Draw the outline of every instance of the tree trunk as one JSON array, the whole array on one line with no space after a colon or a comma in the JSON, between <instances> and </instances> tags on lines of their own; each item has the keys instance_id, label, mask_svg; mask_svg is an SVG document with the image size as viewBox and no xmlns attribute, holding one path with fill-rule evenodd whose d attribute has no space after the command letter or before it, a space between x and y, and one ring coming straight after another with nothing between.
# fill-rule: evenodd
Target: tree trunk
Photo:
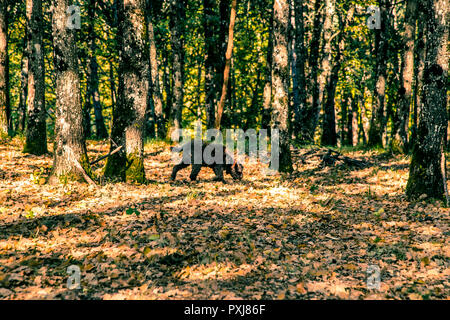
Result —
<instances>
[{"instance_id":1,"label":"tree trunk","mask_svg":"<svg viewBox=\"0 0 450 320\"><path fill-rule=\"evenodd\" d=\"M117 99L116 98L115 80L114 77L114 68L113 64L111 60L109 60L109 81L110 85L111 105L111 113L114 114L114 112L116 104Z\"/></svg>"},{"instance_id":2,"label":"tree trunk","mask_svg":"<svg viewBox=\"0 0 450 320\"><path fill-rule=\"evenodd\" d=\"M141 183L145 182L144 159L144 149L143 138L145 127L145 116L148 102L149 52L146 42L145 12L146 12L145 0L118 0L118 8L119 28L118 32L119 58L119 81L117 106L114 110L111 137L113 141L111 145L111 152L118 146L125 145L125 152L118 152L108 158L104 173L105 177L115 179Z\"/></svg>"},{"instance_id":3,"label":"tree trunk","mask_svg":"<svg viewBox=\"0 0 450 320\"><path fill-rule=\"evenodd\" d=\"M426 21L424 21L424 14L425 10L423 8L424 5L420 0L417 4L418 10L417 25L418 29L417 36L417 42L415 48L415 78L414 101L414 108L413 121L411 133L411 138L409 144L411 149L417 140L417 131L419 120L419 114L422 106L422 102L423 74L425 63L425 50L426 44L425 31L425 27Z\"/></svg>"},{"instance_id":4,"label":"tree trunk","mask_svg":"<svg viewBox=\"0 0 450 320\"><path fill-rule=\"evenodd\" d=\"M171 79L170 67L168 67L173 65L173 55L170 54L166 52L166 54L163 59L163 82L165 94L165 102L163 110L164 116L164 121L166 122L170 120L171 114L171 110L173 98L173 85Z\"/></svg>"},{"instance_id":5,"label":"tree trunk","mask_svg":"<svg viewBox=\"0 0 450 320\"><path fill-rule=\"evenodd\" d=\"M9 67L8 44L8 14L7 10L8 0L0 0L0 135L5 135L12 134L11 125L11 112L10 105L9 82Z\"/></svg>"},{"instance_id":6,"label":"tree trunk","mask_svg":"<svg viewBox=\"0 0 450 320\"><path fill-rule=\"evenodd\" d=\"M408 152L408 142L409 120L410 110L412 95L412 86L414 70L414 45L416 26L416 13L417 9L416 0L408 0L405 15L405 23L404 48L401 71L402 85L399 90L397 109L396 123L394 123L394 131L392 145L395 149L401 152Z\"/></svg>"},{"instance_id":7,"label":"tree trunk","mask_svg":"<svg viewBox=\"0 0 450 320\"><path fill-rule=\"evenodd\" d=\"M446 169L444 149L444 138L447 132L447 91L446 86L448 71L448 20L449 4L448 0L426 0L425 15L427 23L426 38L427 38L425 68L423 80L423 105L419 114L420 120L417 135L417 142L414 146L410 169L410 173L406 189L406 193L410 199L416 199L424 194L429 197L441 199L446 195L448 201L446 178Z\"/></svg>"},{"instance_id":8,"label":"tree trunk","mask_svg":"<svg viewBox=\"0 0 450 320\"><path fill-rule=\"evenodd\" d=\"M293 58L293 98L294 120L294 131L297 142L303 142L306 140L302 133L306 124L310 119L307 118L306 105L306 90L305 67L305 62L307 57L307 53L304 42L304 33L303 4L304 0L292 0L294 5L295 25Z\"/></svg>"},{"instance_id":9,"label":"tree trunk","mask_svg":"<svg viewBox=\"0 0 450 320\"><path fill-rule=\"evenodd\" d=\"M17 123L16 121L15 131L25 132L26 124L27 103L28 81L28 63L29 65L28 56L28 44L27 37L23 37L23 49L20 69L21 69L19 101L18 114ZM27 30L25 26L25 32L27 35Z\"/></svg>"},{"instance_id":10,"label":"tree trunk","mask_svg":"<svg viewBox=\"0 0 450 320\"><path fill-rule=\"evenodd\" d=\"M88 84L86 101L89 102L89 106L91 106L90 99L92 99L92 105L94 108L96 135L96 139L104 139L108 136L102 112L102 107L100 101L99 88L98 65L96 55L97 46L95 40L96 36L95 33L94 24L96 13L96 0L89 0L88 15L90 17L88 29L89 47L89 69L87 82ZM90 107L88 110L89 121L88 123L90 132Z\"/></svg>"},{"instance_id":11,"label":"tree trunk","mask_svg":"<svg viewBox=\"0 0 450 320\"><path fill-rule=\"evenodd\" d=\"M151 85L154 108L155 121L156 125L156 137L160 139L164 139L166 135L164 120L163 107L163 98L162 98L159 80L159 76L158 57L156 48L156 44L153 25L152 21L150 16L148 23L148 31L150 54L150 65Z\"/></svg>"},{"instance_id":12,"label":"tree trunk","mask_svg":"<svg viewBox=\"0 0 450 320\"><path fill-rule=\"evenodd\" d=\"M96 139L104 139L108 137L107 129L106 128L102 111L102 107L100 101L99 87L98 68L97 60L94 56L91 62L91 67L90 65L91 70L92 92L92 96L94 111L95 120L96 134Z\"/></svg>"},{"instance_id":13,"label":"tree trunk","mask_svg":"<svg viewBox=\"0 0 450 320\"><path fill-rule=\"evenodd\" d=\"M27 0L26 7L26 14L28 23L27 27L27 31L29 59L28 88L28 102L27 100L28 110L26 136L26 140L23 152L39 155L47 153L46 117L45 98L45 87L44 50L42 41L43 25L42 5L41 0Z\"/></svg>"},{"instance_id":14,"label":"tree trunk","mask_svg":"<svg viewBox=\"0 0 450 320\"><path fill-rule=\"evenodd\" d=\"M311 93L311 98L310 105L306 110L304 118L308 120L303 129L302 136L304 140L303 143L310 143L314 142L314 136L318 122L321 106L319 90L319 80L318 76L319 72L319 62L320 40L322 32L322 15L321 11L323 1L316 0L314 7L314 16L312 36L310 44L310 53L308 61L308 65L311 70L308 77L308 82L309 90Z\"/></svg>"},{"instance_id":15,"label":"tree trunk","mask_svg":"<svg viewBox=\"0 0 450 320\"><path fill-rule=\"evenodd\" d=\"M280 143L279 146L279 172L289 173L293 171L290 148L289 101L288 95L289 93L289 68L288 45L289 17L289 7L288 0L277 0L274 4L273 39L274 46L273 51L272 79L273 109L273 128L279 130Z\"/></svg>"},{"instance_id":16,"label":"tree trunk","mask_svg":"<svg viewBox=\"0 0 450 320\"><path fill-rule=\"evenodd\" d=\"M261 80L261 70L258 69L257 72L256 80L254 88L252 90L252 97L250 106L247 109L246 116L246 120L244 124L244 131L248 130L249 129L255 129L257 128L257 124L256 120L258 115L259 91L260 84Z\"/></svg>"},{"instance_id":17,"label":"tree trunk","mask_svg":"<svg viewBox=\"0 0 450 320\"><path fill-rule=\"evenodd\" d=\"M346 145L353 146L357 145L358 141L358 99L355 95L351 99L350 109L348 110L347 111L347 129L345 143Z\"/></svg>"},{"instance_id":18,"label":"tree trunk","mask_svg":"<svg viewBox=\"0 0 450 320\"><path fill-rule=\"evenodd\" d=\"M339 16L340 31L339 29L338 39L336 47L336 54L333 67L327 79L326 88L326 100L324 97L325 102L323 106L323 114L321 145L336 146L337 144L336 120L335 109L335 98L338 80L339 80L339 73L341 69L343 58L342 52L344 51L344 36L345 28L349 20L353 19L353 10L351 9L347 12L347 16L344 20ZM324 64L329 64L329 61ZM324 59L328 61L328 58Z\"/></svg>"},{"instance_id":19,"label":"tree trunk","mask_svg":"<svg viewBox=\"0 0 450 320\"><path fill-rule=\"evenodd\" d=\"M372 115L369 132L369 139L368 143L370 147L383 146L383 139L382 139L384 128L385 95L386 87L387 66L388 48L388 39L389 41L388 32L389 27L388 18L389 2L386 0L379 0L379 5L381 13L381 29L375 29L375 42L376 64L376 70L375 74L376 82L372 107Z\"/></svg>"},{"instance_id":20,"label":"tree trunk","mask_svg":"<svg viewBox=\"0 0 450 320\"><path fill-rule=\"evenodd\" d=\"M215 81L217 77L215 73L216 67L220 60L220 58L215 50L217 49L214 33L215 27L214 0L203 0L204 15L203 20L205 39L205 50L206 54L205 63L205 96L207 128L214 128L215 122L215 108L217 101L217 82Z\"/></svg>"},{"instance_id":21,"label":"tree trunk","mask_svg":"<svg viewBox=\"0 0 450 320\"><path fill-rule=\"evenodd\" d=\"M317 105L313 108L318 112L322 106L323 111L327 112L330 106L324 103L326 95L325 94L325 90L328 89L328 91L335 90L331 84L331 61L332 57L331 46L331 41L330 41L332 30L332 20L334 13L334 2L330 0L326 0L325 5L325 17L323 31L323 51L321 63L321 72L319 76L318 84L319 90L317 100L312 103ZM325 133L325 140L323 140L324 136L322 134L322 144L329 144L328 137L327 138L328 133ZM324 115L324 121L331 120L331 115L332 114ZM333 106L333 115L334 113L334 104ZM317 112L316 116L317 118L319 114ZM334 145L332 141L331 140L331 145ZM326 119L328 116L330 119ZM335 127L333 130L335 131ZM333 117L334 120L334 114Z\"/></svg>"},{"instance_id":22,"label":"tree trunk","mask_svg":"<svg viewBox=\"0 0 450 320\"><path fill-rule=\"evenodd\" d=\"M221 121L227 95L227 92L230 72L231 60L233 48L233 36L236 14L237 0L232 0L232 5L230 17L230 21L228 35L228 43L225 58L226 59L225 64L223 75L222 92L217 111L217 117L215 120L215 127L220 130Z\"/></svg>"},{"instance_id":23,"label":"tree trunk","mask_svg":"<svg viewBox=\"0 0 450 320\"><path fill-rule=\"evenodd\" d=\"M171 46L173 54L172 68L173 100L168 133L168 138L171 138L172 132L177 131L182 128L181 127L184 93L184 39L183 35L185 15L185 0L172 0L171 5L172 9L170 21L171 42Z\"/></svg>"},{"instance_id":24,"label":"tree trunk","mask_svg":"<svg viewBox=\"0 0 450 320\"><path fill-rule=\"evenodd\" d=\"M80 91L80 81L78 71L78 57L76 48L75 30L71 29L66 26L67 18L67 7L72 4L70 0L55 0L53 5L52 26L53 36L54 58L56 81L56 116L55 131L54 160L53 167L49 182L54 183L70 180L86 180L86 173L90 175L90 167L87 155L82 123L82 111Z\"/></svg>"},{"instance_id":25,"label":"tree trunk","mask_svg":"<svg viewBox=\"0 0 450 320\"><path fill-rule=\"evenodd\" d=\"M336 122L335 109L335 97L341 63L337 62L333 67L330 75L326 85L326 99L323 108L322 134L321 141L321 145L332 146L336 146L337 144Z\"/></svg>"},{"instance_id":26,"label":"tree trunk","mask_svg":"<svg viewBox=\"0 0 450 320\"><path fill-rule=\"evenodd\" d=\"M273 9L270 16L268 31L268 42L267 49L265 81L264 85L263 96L263 104L261 122L261 128L269 130L270 126L272 107L272 60L273 52Z\"/></svg>"},{"instance_id":27,"label":"tree trunk","mask_svg":"<svg viewBox=\"0 0 450 320\"><path fill-rule=\"evenodd\" d=\"M91 138L92 134L91 113L92 105L90 98L89 87L90 86L88 83L86 90L86 95L83 108L83 130L86 139ZM90 78L89 71L87 71L87 75L89 79Z\"/></svg>"}]
</instances>

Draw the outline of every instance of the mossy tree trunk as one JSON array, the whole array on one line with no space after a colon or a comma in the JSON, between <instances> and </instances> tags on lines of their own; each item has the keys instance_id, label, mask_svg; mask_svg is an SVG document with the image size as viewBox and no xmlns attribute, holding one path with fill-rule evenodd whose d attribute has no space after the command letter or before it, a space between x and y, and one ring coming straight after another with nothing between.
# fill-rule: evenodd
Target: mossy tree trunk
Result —
<instances>
[{"instance_id":1,"label":"mossy tree trunk","mask_svg":"<svg viewBox=\"0 0 450 320\"><path fill-rule=\"evenodd\" d=\"M289 65L288 46L289 14L289 5L288 0L279 0L274 2L273 37L273 47L272 76L273 113L272 116L273 128L278 129L280 137L279 156L279 165L278 172L289 173L293 171L290 149L290 116L289 100L288 96L289 92Z\"/></svg>"},{"instance_id":2,"label":"mossy tree trunk","mask_svg":"<svg viewBox=\"0 0 450 320\"><path fill-rule=\"evenodd\" d=\"M45 80L44 57L44 51L42 39L43 29L43 25L42 4L41 0L27 0L26 5L28 49L29 55L29 60L27 104L28 108L26 135L26 140L23 152L38 155L47 154L46 114L45 99Z\"/></svg>"},{"instance_id":3,"label":"mossy tree trunk","mask_svg":"<svg viewBox=\"0 0 450 320\"><path fill-rule=\"evenodd\" d=\"M111 145L111 151L116 148L116 144L125 146L125 151L117 152L109 157L105 169L105 177L124 181L141 183L145 182L144 161L144 150L143 139L145 127L145 118L148 100L149 72L149 52L146 41L146 21L145 17L146 7L145 0L118 0L118 10L119 28L118 32L119 58L119 81L117 106L114 110L111 137L113 141Z\"/></svg>"},{"instance_id":4,"label":"mossy tree trunk","mask_svg":"<svg viewBox=\"0 0 450 320\"><path fill-rule=\"evenodd\" d=\"M7 135L12 133L11 126L11 112L10 105L9 82L9 67L8 44L8 14L7 9L8 1L4 0L0 0L0 135Z\"/></svg>"},{"instance_id":5,"label":"mossy tree trunk","mask_svg":"<svg viewBox=\"0 0 450 320\"><path fill-rule=\"evenodd\" d=\"M72 29L67 26L67 8L73 3L69 0L55 0L53 5L52 26L52 30L54 53L54 64L56 79L56 101L55 112L56 116L55 127L54 161L49 183L57 183L63 180L89 180L88 176L91 172L86 150L82 121L83 116L82 112L77 49L76 44L76 30Z\"/></svg>"},{"instance_id":6,"label":"mossy tree trunk","mask_svg":"<svg viewBox=\"0 0 450 320\"><path fill-rule=\"evenodd\" d=\"M448 71L448 22L449 4L448 0L427 0L424 14L427 22L426 39L427 37L425 67L423 81L423 104L419 116L420 120L418 125L417 142L414 147L406 193L410 199L415 199L424 194L429 197L442 199L447 194L446 177L446 169L444 149L444 142L447 131L447 91L446 86Z\"/></svg>"}]
</instances>

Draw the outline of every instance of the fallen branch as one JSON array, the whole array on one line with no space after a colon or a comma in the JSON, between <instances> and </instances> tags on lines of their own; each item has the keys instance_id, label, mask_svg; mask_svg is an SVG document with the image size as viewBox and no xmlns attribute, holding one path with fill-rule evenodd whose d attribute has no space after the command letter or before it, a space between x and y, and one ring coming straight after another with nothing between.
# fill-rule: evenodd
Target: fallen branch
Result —
<instances>
[{"instance_id":1,"label":"fallen branch","mask_svg":"<svg viewBox=\"0 0 450 320\"><path fill-rule=\"evenodd\" d=\"M369 162L350 158L346 156L344 156L340 153L331 149L327 149L327 153L322 157L322 165L334 165L336 161L343 161L346 165L360 167L358 168L363 168L369 165Z\"/></svg>"},{"instance_id":2,"label":"fallen branch","mask_svg":"<svg viewBox=\"0 0 450 320\"><path fill-rule=\"evenodd\" d=\"M123 147L124 146L120 146L116 148L116 149L109 153L103 156L102 156L95 160L90 163L90 165L92 165L112 155L116 153L122 149Z\"/></svg>"},{"instance_id":3,"label":"fallen branch","mask_svg":"<svg viewBox=\"0 0 450 320\"><path fill-rule=\"evenodd\" d=\"M165 149L161 149L156 151L155 151L151 153L145 154L144 157L149 156L155 156L163 152Z\"/></svg>"},{"instance_id":4,"label":"fallen branch","mask_svg":"<svg viewBox=\"0 0 450 320\"><path fill-rule=\"evenodd\" d=\"M82 175L86 182L90 183L89 184L97 186L96 182L92 180L86 172L85 170L77 160L74 160L74 163L75 165Z\"/></svg>"},{"instance_id":5,"label":"fallen branch","mask_svg":"<svg viewBox=\"0 0 450 320\"><path fill-rule=\"evenodd\" d=\"M321 162L320 166L333 166L338 161L343 161L346 165L360 168L364 168L371 165L366 161L354 159L343 155L337 151L327 148L314 148L302 153L301 154L301 150L293 148L292 153L292 157L298 159L302 164L306 164L308 159L315 157L320 158L322 162Z\"/></svg>"}]
</instances>

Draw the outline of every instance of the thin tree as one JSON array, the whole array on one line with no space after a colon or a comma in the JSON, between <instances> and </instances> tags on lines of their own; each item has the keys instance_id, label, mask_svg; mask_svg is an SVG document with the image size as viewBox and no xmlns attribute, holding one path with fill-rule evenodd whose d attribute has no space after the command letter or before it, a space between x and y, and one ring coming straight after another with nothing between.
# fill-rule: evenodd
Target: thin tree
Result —
<instances>
[{"instance_id":1,"label":"thin tree","mask_svg":"<svg viewBox=\"0 0 450 320\"><path fill-rule=\"evenodd\" d=\"M417 139L417 131L419 120L419 114L421 109L422 103L423 74L424 70L425 62L425 52L426 46L425 29L426 21L424 21L424 15L425 11L423 8L424 5L422 1L417 2L417 37L415 46L414 59L414 76L415 80L413 100L414 102L413 117L413 121L411 131L411 136L409 140L409 145L411 149Z\"/></svg>"},{"instance_id":2,"label":"thin tree","mask_svg":"<svg viewBox=\"0 0 450 320\"><path fill-rule=\"evenodd\" d=\"M322 24L323 16L322 11L323 5L323 1L319 0L316 0L314 6L314 12L313 29L310 44L309 43L310 51L308 61L308 65L310 68L308 79L308 90L311 96L311 102L305 111L303 118L309 120L303 124L301 137L304 143L312 143L314 140L314 136L318 122L321 106L319 84L319 65L320 39L323 27Z\"/></svg>"},{"instance_id":3,"label":"thin tree","mask_svg":"<svg viewBox=\"0 0 450 320\"><path fill-rule=\"evenodd\" d=\"M11 113L10 104L9 81L9 67L8 44L8 0L0 0L0 134L6 135L11 133Z\"/></svg>"},{"instance_id":4,"label":"thin tree","mask_svg":"<svg viewBox=\"0 0 450 320\"><path fill-rule=\"evenodd\" d=\"M394 123L394 130L393 139L391 143L392 147L398 151L405 152L408 150L408 136L410 108L412 99L412 87L414 71L414 49L416 25L417 0L408 0L406 5L405 22L404 49L401 69L401 74L402 84L399 90L397 113Z\"/></svg>"},{"instance_id":5,"label":"thin tree","mask_svg":"<svg viewBox=\"0 0 450 320\"><path fill-rule=\"evenodd\" d=\"M430 197L442 199L444 195L448 198L446 180L446 167L444 149L444 142L447 131L447 89L446 85L448 73L448 40L449 22L448 18L449 0L427 0L425 4L424 13L427 22L426 39L427 37L425 67L423 79L423 104L419 116L420 120L418 125L417 142L414 146L410 169L410 173L406 189L406 193L410 199L415 199L423 195Z\"/></svg>"},{"instance_id":6,"label":"thin tree","mask_svg":"<svg viewBox=\"0 0 450 320\"><path fill-rule=\"evenodd\" d=\"M302 134L302 129L310 119L307 119L306 104L306 89L305 68L305 64L307 57L307 53L304 42L305 34L303 13L304 1L302 0L292 0L294 5L295 27L294 37L293 62L293 93L294 125L295 138L299 142L304 141Z\"/></svg>"},{"instance_id":7,"label":"thin tree","mask_svg":"<svg viewBox=\"0 0 450 320\"><path fill-rule=\"evenodd\" d=\"M213 128L215 124L215 109L217 101L217 82L215 81L216 77L216 66L220 58L217 53L217 48L214 34L215 26L214 0L203 0L203 23L205 39L205 94L206 114L207 128Z\"/></svg>"},{"instance_id":8,"label":"thin tree","mask_svg":"<svg viewBox=\"0 0 450 320\"><path fill-rule=\"evenodd\" d=\"M19 100L18 115L15 128L15 131L24 132L26 127L27 98L28 86L28 54L27 50L28 44L27 37L23 37L23 46L20 71L21 69L20 78L20 87ZM25 28L25 34L27 34L26 26Z\"/></svg>"},{"instance_id":9,"label":"thin tree","mask_svg":"<svg viewBox=\"0 0 450 320\"><path fill-rule=\"evenodd\" d=\"M290 149L290 145L289 96L288 98L290 81L288 49L289 13L289 5L288 0L276 0L274 4L273 35L272 89L273 101L273 112L272 116L273 128L279 130L280 139L279 152L279 172L289 173L293 171Z\"/></svg>"},{"instance_id":10,"label":"thin tree","mask_svg":"<svg viewBox=\"0 0 450 320\"><path fill-rule=\"evenodd\" d=\"M27 0L26 5L27 27L27 31L29 59L27 105L28 109L26 133L26 140L23 152L38 155L47 154L46 116L45 97L45 87L44 50L42 41L43 31L43 25L42 4L41 0Z\"/></svg>"},{"instance_id":11,"label":"thin tree","mask_svg":"<svg viewBox=\"0 0 450 320\"><path fill-rule=\"evenodd\" d=\"M150 84L152 96L154 107L154 114L156 126L156 137L161 139L165 138L166 134L165 129L163 109L163 100L160 87L159 76L158 57L157 53L155 37L154 32L154 28L151 15L149 15L148 26L148 37L150 53L150 78L151 84Z\"/></svg>"},{"instance_id":12,"label":"thin tree","mask_svg":"<svg viewBox=\"0 0 450 320\"><path fill-rule=\"evenodd\" d=\"M217 112L217 116L215 120L215 126L218 130L220 128L222 116L225 104L226 99L230 73L231 61L233 49L233 38L236 13L237 0L232 0L232 5L231 10L229 27L228 36L228 43L225 58L225 66L223 74L223 80L221 96L218 107Z\"/></svg>"},{"instance_id":13,"label":"thin tree","mask_svg":"<svg viewBox=\"0 0 450 320\"><path fill-rule=\"evenodd\" d=\"M86 100L90 102L92 98L92 104L94 111L96 134L96 139L103 139L109 136L108 135L104 121L100 100L99 87L98 64L96 54L97 49L96 38L94 23L96 15L96 0L89 0L88 7L88 16L90 17L88 26L89 56L88 60L89 62L87 95Z\"/></svg>"},{"instance_id":14,"label":"thin tree","mask_svg":"<svg viewBox=\"0 0 450 320\"><path fill-rule=\"evenodd\" d=\"M184 38L183 34L184 30L185 10L185 0L171 0L171 7L170 29L171 35L171 46L173 54L172 67L173 100L168 133L170 138L173 131L177 132L181 129L181 125L184 95Z\"/></svg>"},{"instance_id":15,"label":"thin tree","mask_svg":"<svg viewBox=\"0 0 450 320\"><path fill-rule=\"evenodd\" d=\"M266 129L270 129L270 125L272 108L272 68L273 46L273 11L272 9L269 21L268 34L268 40L266 62L266 67L264 83L263 96L263 104L261 120L261 128Z\"/></svg>"},{"instance_id":16,"label":"thin tree","mask_svg":"<svg viewBox=\"0 0 450 320\"><path fill-rule=\"evenodd\" d=\"M124 181L141 183L145 181L144 160L144 149L143 138L145 126L145 118L148 100L149 58L149 52L146 42L146 21L145 17L146 7L145 0L118 0L118 34L117 39L120 53L119 60L119 80L117 105L114 109L111 136L111 152L119 146L125 146L125 150L114 154L109 157L106 164L104 173L105 177Z\"/></svg>"},{"instance_id":17,"label":"thin tree","mask_svg":"<svg viewBox=\"0 0 450 320\"><path fill-rule=\"evenodd\" d=\"M341 70L344 56L343 54L345 42L344 33L346 25L353 17L354 9L352 8L348 10L347 15L344 19L338 14L340 29L337 35L336 53L334 59L332 68L327 80L326 87L326 98L324 98L323 111L322 133L321 142L323 145L336 146L337 140L335 106L335 98L339 77L339 73Z\"/></svg>"},{"instance_id":18,"label":"thin tree","mask_svg":"<svg viewBox=\"0 0 450 320\"><path fill-rule=\"evenodd\" d=\"M93 183L89 176L90 172L90 168L85 143L82 121L82 113L78 59L75 34L76 30L68 22L67 8L73 3L69 0L55 0L53 4L52 23L52 30L54 54L54 64L56 80L56 101L55 112L56 116L55 129L54 157L53 166L49 181L51 183L57 183L61 181L74 180L86 180Z\"/></svg>"},{"instance_id":19,"label":"thin tree","mask_svg":"<svg viewBox=\"0 0 450 320\"><path fill-rule=\"evenodd\" d=\"M378 2L381 12L381 29L375 29L375 52L376 56L375 75L376 82L375 87L372 108L372 115L370 124L368 145L372 147L377 146L382 146L383 144L382 138L384 129L385 119L384 115L385 111L385 96L386 90L387 68L388 47L389 33L388 35L389 23L388 19L389 1L387 0L379 0Z\"/></svg>"}]
</instances>

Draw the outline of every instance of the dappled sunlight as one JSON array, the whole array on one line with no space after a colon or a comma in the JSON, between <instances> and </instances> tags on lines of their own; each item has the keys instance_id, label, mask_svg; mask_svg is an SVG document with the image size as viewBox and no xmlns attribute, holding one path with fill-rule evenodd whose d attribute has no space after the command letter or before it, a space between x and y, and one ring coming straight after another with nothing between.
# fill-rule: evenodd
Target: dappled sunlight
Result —
<instances>
[{"instance_id":1,"label":"dappled sunlight","mask_svg":"<svg viewBox=\"0 0 450 320\"><path fill-rule=\"evenodd\" d=\"M245 276L255 268L251 265L245 264L237 266L231 263L213 263L215 262L205 265L200 265L188 266L177 272L174 276L183 280L188 281L204 280L211 279L230 280L236 277L241 276Z\"/></svg>"},{"instance_id":2,"label":"dappled sunlight","mask_svg":"<svg viewBox=\"0 0 450 320\"><path fill-rule=\"evenodd\" d=\"M407 202L403 194L408 172L399 165L406 160L393 158L380 164L374 159L364 154L374 165L360 170L348 170L344 167L328 167L317 171L313 165L306 165L300 170L316 170L312 176L299 171L290 176L262 176L258 163L244 168L244 179L237 182L226 176L226 183L211 181L215 174L208 168L202 169L197 182L189 182L189 170L181 171L179 180L170 183L170 148L165 144L146 145L145 167L148 183L141 185L121 183L106 183L97 187L76 183L69 183L56 186L41 184L48 175L52 157L29 157L19 152L19 143L13 143L7 152L15 154L0 163L2 172L15 166L16 175L0 180L0 285L7 288L6 298L40 299L71 298L131 299L189 299L204 298L227 299L250 298L369 299L426 296L445 297L448 292L448 269L446 262L450 255L448 242L449 212L440 202ZM383 279L380 292L366 289L366 269L372 263L381 267ZM82 291L73 291L66 289L67 269L71 265L79 265L81 272ZM107 152L108 144L96 142L88 145L91 159ZM99 162L92 169L100 174L103 163ZM363 157L359 152L353 152L354 157Z\"/></svg>"}]
</instances>

